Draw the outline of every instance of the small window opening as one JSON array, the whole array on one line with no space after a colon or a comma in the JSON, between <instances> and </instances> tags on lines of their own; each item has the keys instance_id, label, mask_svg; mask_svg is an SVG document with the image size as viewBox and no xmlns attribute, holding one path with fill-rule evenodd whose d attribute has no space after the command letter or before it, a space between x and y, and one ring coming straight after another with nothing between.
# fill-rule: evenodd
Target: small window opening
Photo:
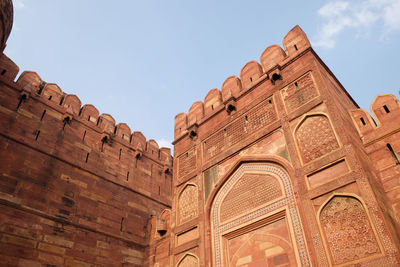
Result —
<instances>
[{"instance_id":1,"label":"small window opening","mask_svg":"<svg viewBox=\"0 0 400 267\"><path fill-rule=\"evenodd\" d=\"M160 195L160 186L158 186L158 195Z\"/></svg>"},{"instance_id":2,"label":"small window opening","mask_svg":"<svg viewBox=\"0 0 400 267\"><path fill-rule=\"evenodd\" d=\"M296 81L294 84L297 90L298 89L299 89L298 83Z\"/></svg>"},{"instance_id":3,"label":"small window opening","mask_svg":"<svg viewBox=\"0 0 400 267\"><path fill-rule=\"evenodd\" d=\"M64 99L64 95L63 95L60 100L59 105L61 106Z\"/></svg>"},{"instance_id":4,"label":"small window opening","mask_svg":"<svg viewBox=\"0 0 400 267\"><path fill-rule=\"evenodd\" d=\"M101 148L101 152L104 152L104 146L107 141L107 137L105 136L104 136L101 141L102 141Z\"/></svg>"},{"instance_id":5,"label":"small window opening","mask_svg":"<svg viewBox=\"0 0 400 267\"><path fill-rule=\"evenodd\" d=\"M363 117L361 117L360 120L363 125L366 125L365 121Z\"/></svg>"},{"instance_id":6,"label":"small window opening","mask_svg":"<svg viewBox=\"0 0 400 267\"><path fill-rule=\"evenodd\" d=\"M245 121L248 122L248 117L249 116L245 115Z\"/></svg>"},{"instance_id":7,"label":"small window opening","mask_svg":"<svg viewBox=\"0 0 400 267\"><path fill-rule=\"evenodd\" d=\"M130 174L128 170L127 174L126 179L127 182L129 180L129 176Z\"/></svg>"},{"instance_id":8,"label":"small window opening","mask_svg":"<svg viewBox=\"0 0 400 267\"><path fill-rule=\"evenodd\" d=\"M212 110L214 110L214 106L212 104L211 106Z\"/></svg>"},{"instance_id":9,"label":"small window opening","mask_svg":"<svg viewBox=\"0 0 400 267\"><path fill-rule=\"evenodd\" d=\"M89 122L91 118L91 117L89 114L88 119Z\"/></svg>"},{"instance_id":10,"label":"small window opening","mask_svg":"<svg viewBox=\"0 0 400 267\"><path fill-rule=\"evenodd\" d=\"M46 113L46 110L44 110L41 116L40 121L42 121Z\"/></svg>"},{"instance_id":11,"label":"small window opening","mask_svg":"<svg viewBox=\"0 0 400 267\"><path fill-rule=\"evenodd\" d=\"M87 153L85 162L88 163L89 155L89 153Z\"/></svg>"},{"instance_id":12,"label":"small window opening","mask_svg":"<svg viewBox=\"0 0 400 267\"><path fill-rule=\"evenodd\" d=\"M253 80L251 76L250 79L251 83Z\"/></svg>"},{"instance_id":13,"label":"small window opening","mask_svg":"<svg viewBox=\"0 0 400 267\"><path fill-rule=\"evenodd\" d=\"M396 165L399 165L400 164L400 160L399 157L396 152L395 152L390 144L387 144L387 147L391 153L393 158L395 161Z\"/></svg>"},{"instance_id":14,"label":"small window opening","mask_svg":"<svg viewBox=\"0 0 400 267\"><path fill-rule=\"evenodd\" d=\"M121 160L122 151L122 147L119 151L119 160Z\"/></svg>"},{"instance_id":15,"label":"small window opening","mask_svg":"<svg viewBox=\"0 0 400 267\"><path fill-rule=\"evenodd\" d=\"M390 113L390 112L389 108L385 105L383 107L386 113Z\"/></svg>"},{"instance_id":16,"label":"small window opening","mask_svg":"<svg viewBox=\"0 0 400 267\"><path fill-rule=\"evenodd\" d=\"M228 114L232 113L230 112L236 111L236 107L234 106L235 105L229 104L227 108Z\"/></svg>"},{"instance_id":17,"label":"small window opening","mask_svg":"<svg viewBox=\"0 0 400 267\"><path fill-rule=\"evenodd\" d=\"M280 74L276 73L275 72L272 76L272 83L273 81L274 85L277 80L282 80L282 78Z\"/></svg>"},{"instance_id":18,"label":"small window opening","mask_svg":"<svg viewBox=\"0 0 400 267\"><path fill-rule=\"evenodd\" d=\"M51 100L52 98L52 96L50 96L49 95L48 100Z\"/></svg>"},{"instance_id":19,"label":"small window opening","mask_svg":"<svg viewBox=\"0 0 400 267\"><path fill-rule=\"evenodd\" d=\"M21 106L23 101L26 99L26 95L24 95L26 94L22 95L17 106L17 112Z\"/></svg>"},{"instance_id":20,"label":"small window opening","mask_svg":"<svg viewBox=\"0 0 400 267\"><path fill-rule=\"evenodd\" d=\"M42 92L45 86L45 82L41 82L41 84L39 86L39 91L38 89L37 94L39 94L39 96Z\"/></svg>"},{"instance_id":21,"label":"small window opening","mask_svg":"<svg viewBox=\"0 0 400 267\"><path fill-rule=\"evenodd\" d=\"M296 44L294 44L294 47L297 52L298 50L298 48Z\"/></svg>"},{"instance_id":22,"label":"small window opening","mask_svg":"<svg viewBox=\"0 0 400 267\"><path fill-rule=\"evenodd\" d=\"M65 126L68 125L66 124L70 122L70 117L65 117L63 120L63 130L65 130Z\"/></svg>"},{"instance_id":23,"label":"small window opening","mask_svg":"<svg viewBox=\"0 0 400 267\"><path fill-rule=\"evenodd\" d=\"M190 157L189 156L189 153L187 151L186 153L186 158Z\"/></svg>"},{"instance_id":24,"label":"small window opening","mask_svg":"<svg viewBox=\"0 0 400 267\"><path fill-rule=\"evenodd\" d=\"M197 133L196 132L192 130L190 133L190 138L193 138L197 136Z\"/></svg>"},{"instance_id":25,"label":"small window opening","mask_svg":"<svg viewBox=\"0 0 400 267\"><path fill-rule=\"evenodd\" d=\"M35 133L35 140L38 140L38 138L40 134L40 130L36 130Z\"/></svg>"},{"instance_id":26,"label":"small window opening","mask_svg":"<svg viewBox=\"0 0 400 267\"><path fill-rule=\"evenodd\" d=\"M120 228L120 232L123 232L123 227L124 217L121 218Z\"/></svg>"},{"instance_id":27,"label":"small window opening","mask_svg":"<svg viewBox=\"0 0 400 267\"><path fill-rule=\"evenodd\" d=\"M269 104L272 104L272 100L270 98L268 101Z\"/></svg>"},{"instance_id":28,"label":"small window opening","mask_svg":"<svg viewBox=\"0 0 400 267\"><path fill-rule=\"evenodd\" d=\"M5 75L6 71L4 68L1 73L1 75Z\"/></svg>"},{"instance_id":29,"label":"small window opening","mask_svg":"<svg viewBox=\"0 0 400 267\"><path fill-rule=\"evenodd\" d=\"M82 139L82 143L84 140L86 135L86 131L85 129Z\"/></svg>"}]
</instances>

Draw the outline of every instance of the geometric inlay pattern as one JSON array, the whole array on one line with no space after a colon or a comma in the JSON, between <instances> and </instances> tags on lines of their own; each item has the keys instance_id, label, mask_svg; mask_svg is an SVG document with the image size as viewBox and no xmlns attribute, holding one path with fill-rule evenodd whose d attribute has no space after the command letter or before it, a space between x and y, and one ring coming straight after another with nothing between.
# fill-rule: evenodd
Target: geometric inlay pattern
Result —
<instances>
[{"instance_id":1,"label":"geometric inlay pattern","mask_svg":"<svg viewBox=\"0 0 400 267\"><path fill-rule=\"evenodd\" d=\"M242 141L251 134L265 126L266 126L277 120L277 115L271 98L269 98L256 105L246 113L237 118L225 127L216 132L203 142L203 155L206 160L229 148Z\"/></svg>"},{"instance_id":2,"label":"geometric inlay pattern","mask_svg":"<svg viewBox=\"0 0 400 267\"><path fill-rule=\"evenodd\" d=\"M281 91L287 110L290 112L296 109L318 96L318 93L316 89L310 72L294 82L292 83L285 88Z\"/></svg>"},{"instance_id":3,"label":"geometric inlay pattern","mask_svg":"<svg viewBox=\"0 0 400 267\"><path fill-rule=\"evenodd\" d=\"M186 255L185 255L183 259L182 259L178 265L178 267L198 267L199 265L198 259L195 256L188 254Z\"/></svg>"},{"instance_id":4,"label":"geometric inlay pattern","mask_svg":"<svg viewBox=\"0 0 400 267\"><path fill-rule=\"evenodd\" d=\"M379 246L377 240L370 223L366 212L361 202L357 198L346 196L335 196L325 205L320 214L320 221L332 259L334 265L337 265L368 257L369 257L380 252Z\"/></svg>"},{"instance_id":5,"label":"geometric inlay pattern","mask_svg":"<svg viewBox=\"0 0 400 267\"><path fill-rule=\"evenodd\" d=\"M180 183L184 177L188 174L193 171L196 165L196 153L194 148L192 149L191 149L185 153L184 153L178 157L178 177Z\"/></svg>"},{"instance_id":6,"label":"geometric inlay pattern","mask_svg":"<svg viewBox=\"0 0 400 267\"><path fill-rule=\"evenodd\" d=\"M219 190L214 200L210 215L212 228L212 236L214 251L215 266L219 267L221 266L224 258L223 244L222 243L223 239L222 235L239 227L247 224L274 212L286 207L290 216L289 216L293 230L294 238L300 260L301 266L311 266L302 229L291 182L288 175L284 169L276 164L268 163L247 163L241 165L238 169L225 183ZM225 223L223 222L219 222L219 213L221 204L228 193L240 178L246 173L254 173L254 172L272 175L280 179L284 189L284 198L280 198L267 205L251 211Z\"/></svg>"},{"instance_id":7,"label":"geometric inlay pattern","mask_svg":"<svg viewBox=\"0 0 400 267\"><path fill-rule=\"evenodd\" d=\"M301 124L296 131L295 135L303 162L307 163L328 153L339 148L339 144L336 138L328 118L323 115L313 115L307 117Z\"/></svg>"},{"instance_id":8,"label":"geometric inlay pattern","mask_svg":"<svg viewBox=\"0 0 400 267\"><path fill-rule=\"evenodd\" d=\"M266 204L273 200L278 198L283 195L280 184L277 178L268 174L264 174L246 173L239 179L226 196L221 204L220 211L220 218L221 222L228 220L258 207Z\"/></svg>"},{"instance_id":9,"label":"geometric inlay pattern","mask_svg":"<svg viewBox=\"0 0 400 267\"><path fill-rule=\"evenodd\" d=\"M180 195L178 201L178 220L179 224L181 224L197 217L198 215L198 191L197 186L188 183Z\"/></svg>"}]
</instances>

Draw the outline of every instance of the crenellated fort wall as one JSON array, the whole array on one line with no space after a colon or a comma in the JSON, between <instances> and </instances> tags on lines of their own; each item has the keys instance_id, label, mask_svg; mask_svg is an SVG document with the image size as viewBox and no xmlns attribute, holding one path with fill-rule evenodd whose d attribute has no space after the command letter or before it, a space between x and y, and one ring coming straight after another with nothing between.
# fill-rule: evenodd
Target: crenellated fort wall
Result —
<instances>
[{"instance_id":1,"label":"crenellated fort wall","mask_svg":"<svg viewBox=\"0 0 400 267\"><path fill-rule=\"evenodd\" d=\"M82 105L77 96L64 93L56 84L44 82L36 72L24 71L15 82L19 67L2 53L0 60L0 204L0 266L7 266L87 266L94 264L101 266L143 266L148 260L148 245L152 234L151 221L153 217L160 221L160 213L171 208L172 164L170 148L160 148L154 140L149 140L139 131L132 132L126 123L115 124L115 120L109 114L102 114L91 104Z\"/></svg>"}]
</instances>

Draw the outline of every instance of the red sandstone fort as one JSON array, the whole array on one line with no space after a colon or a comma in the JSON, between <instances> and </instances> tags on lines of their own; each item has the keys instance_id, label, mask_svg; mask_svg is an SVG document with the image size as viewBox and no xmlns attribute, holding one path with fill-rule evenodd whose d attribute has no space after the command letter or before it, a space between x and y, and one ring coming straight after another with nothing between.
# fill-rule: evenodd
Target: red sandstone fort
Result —
<instances>
[{"instance_id":1,"label":"red sandstone fort","mask_svg":"<svg viewBox=\"0 0 400 267\"><path fill-rule=\"evenodd\" d=\"M64 93L56 84L44 82L36 72L25 71L17 77L19 67L2 53L12 27L13 13L11 0L0 0L0 266L180 266L400 266L400 104L394 95L378 95L371 105L372 117L358 106L314 51L304 32L296 25L283 39L283 48L271 44L261 55L260 60L247 63L240 72L240 77L232 76L226 79L221 89L212 89L202 101L195 102L187 113L180 113L175 117L174 158L168 148L159 148L158 144L122 123L116 125L112 115L102 114L92 105L83 105L77 96Z\"/></svg>"}]
</instances>

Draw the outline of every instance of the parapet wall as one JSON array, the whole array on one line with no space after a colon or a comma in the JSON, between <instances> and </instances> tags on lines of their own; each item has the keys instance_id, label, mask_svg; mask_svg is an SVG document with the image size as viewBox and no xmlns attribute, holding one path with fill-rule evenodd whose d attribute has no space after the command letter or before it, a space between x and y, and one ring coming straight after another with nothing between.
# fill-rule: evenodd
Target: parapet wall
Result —
<instances>
[{"instance_id":1,"label":"parapet wall","mask_svg":"<svg viewBox=\"0 0 400 267\"><path fill-rule=\"evenodd\" d=\"M388 200L388 205L393 209L387 209L390 216L396 221L398 226L400 223L400 181L399 177L400 169L400 104L398 99L394 95L388 94L376 96L370 107L373 117L366 111L362 109L354 109L349 111L355 125L365 148L375 169L377 170L379 179L382 184Z\"/></svg>"},{"instance_id":2,"label":"parapet wall","mask_svg":"<svg viewBox=\"0 0 400 267\"><path fill-rule=\"evenodd\" d=\"M269 80L274 83L281 78L280 74L280 70L292 60L304 52L311 47L309 40L305 34L299 26L296 26L286 34L283 40L284 51L279 45L272 45L266 48L261 55L260 60L261 64L256 61L250 61L240 70L240 78L236 76L230 76L222 84L221 90L215 89L210 90L203 101L198 101L193 104L187 113L179 113L175 118L175 140L179 139L183 136L190 133L189 129L194 125L198 125L223 109L227 110L235 108L235 101L265 79Z\"/></svg>"},{"instance_id":3,"label":"parapet wall","mask_svg":"<svg viewBox=\"0 0 400 267\"><path fill-rule=\"evenodd\" d=\"M353 119L353 121L363 142L363 143L367 145L383 135L387 135L391 132L396 130L400 124L400 104L398 99L394 95L388 94L383 95L379 95L375 98L371 104L370 108L373 118L366 110L360 109L354 109L349 111Z\"/></svg>"},{"instance_id":4,"label":"parapet wall","mask_svg":"<svg viewBox=\"0 0 400 267\"><path fill-rule=\"evenodd\" d=\"M82 106L81 102L77 96L64 93L56 84L44 82L36 72L25 71L14 81L19 71L18 66L3 54L0 58L0 163L0 205L2 211L0 215L0 266L38 266L45 264L56 266L73 266L95 264L101 266L142 266L148 262L148 246L152 237L148 227L151 223L151 217L158 218L165 209L171 209L172 159L169 148L160 148L155 140L149 140L139 131L133 131L124 123L116 124L114 118L108 114L100 114L95 106L87 104Z\"/></svg>"}]
</instances>

